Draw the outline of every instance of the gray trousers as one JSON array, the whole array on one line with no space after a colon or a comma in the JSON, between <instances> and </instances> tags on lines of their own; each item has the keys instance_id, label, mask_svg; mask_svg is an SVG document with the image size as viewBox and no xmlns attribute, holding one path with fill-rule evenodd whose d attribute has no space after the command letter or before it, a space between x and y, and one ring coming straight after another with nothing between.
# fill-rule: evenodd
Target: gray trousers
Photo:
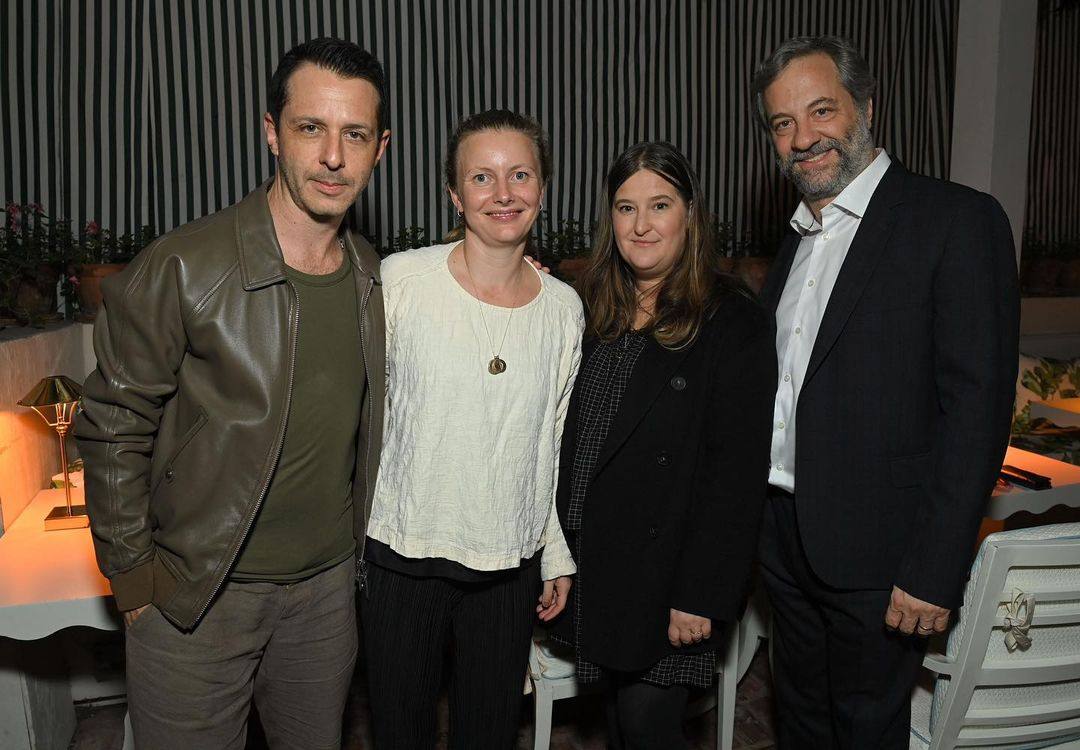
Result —
<instances>
[{"instance_id":1,"label":"gray trousers","mask_svg":"<svg viewBox=\"0 0 1080 750\"><path fill-rule=\"evenodd\" d=\"M289 584L228 582L194 631L180 631L151 606L139 616L126 632L127 682L130 718L137 750L204 748L210 750L245 747L248 713L254 699L270 748L340 748L343 713L358 649L355 603L354 563L351 559L305 581Z\"/></svg>"}]
</instances>

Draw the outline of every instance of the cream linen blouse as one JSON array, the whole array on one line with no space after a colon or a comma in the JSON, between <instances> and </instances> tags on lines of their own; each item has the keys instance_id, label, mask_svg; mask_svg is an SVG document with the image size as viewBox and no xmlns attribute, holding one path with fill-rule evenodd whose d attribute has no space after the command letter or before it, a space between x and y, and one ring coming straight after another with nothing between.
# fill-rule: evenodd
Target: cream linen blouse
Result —
<instances>
[{"instance_id":1,"label":"cream linen blouse","mask_svg":"<svg viewBox=\"0 0 1080 750\"><path fill-rule=\"evenodd\" d=\"M383 446L368 534L407 558L442 557L483 572L513 568L542 548L541 575L546 580L576 572L556 513L555 496L561 435L574 380L578 371L584 318L582 304L571 286L541 273L541 291L530 303L512 310L482 303L460 286L449 270L448 257L457 242L397 253L384 260L381 268L386 316L387 392ZM507 332L500 354L507 366L504 373L492 376L487 368L505 328Z\"/></svg>"}]
</instances>

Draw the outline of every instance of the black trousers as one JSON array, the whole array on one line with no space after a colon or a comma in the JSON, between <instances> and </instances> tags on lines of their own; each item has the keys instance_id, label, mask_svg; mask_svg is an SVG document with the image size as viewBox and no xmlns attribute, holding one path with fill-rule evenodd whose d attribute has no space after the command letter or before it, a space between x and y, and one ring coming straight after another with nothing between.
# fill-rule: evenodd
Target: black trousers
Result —
<instances>
[{"instance_id":1,"label":"black trousers","mask_svg":"<svg viewBox=\"0 0 1080 750\"><path fill-rule=\"evenodd\" d=\"M361 612L375 747L381 750L429 750L436 745L436 705L447 642L453 641L450 692L450 748L464 750L508 750L516 745L530 643L540 591L540 565L531 565L514 574L482 583L463 583L436 577L414 577L370 564L366 587L361 596Z\"/></svg>"},{"instance_id":2,"label":"black trousers","mask_svg":"<svg viewBox=\"0 0 1080 750\"><path fill-rule=\"evenodd\" d=\"M638 680L636 676L605 672L609 685L606 709L608 737L608 750L682 750L688 747L682 730L689 690L684 684L661 687Z\"/></svg>"},{"instance_id":3,"label":"black trousers","mask_svg":"<svg viewBox=\"0 0 1080 750\"><path fill-rule=\"evenodd\" d=\"M909 747L910 697L926 647L925 639L887 630L883 621L892 590L840 590L825 585L814 573L800 542L794 497L772 487L764 512L761 549L762 574L773 612L773 671L777 710L778 745L782 749L905 750Z\"/></svg>"}]
</instances>

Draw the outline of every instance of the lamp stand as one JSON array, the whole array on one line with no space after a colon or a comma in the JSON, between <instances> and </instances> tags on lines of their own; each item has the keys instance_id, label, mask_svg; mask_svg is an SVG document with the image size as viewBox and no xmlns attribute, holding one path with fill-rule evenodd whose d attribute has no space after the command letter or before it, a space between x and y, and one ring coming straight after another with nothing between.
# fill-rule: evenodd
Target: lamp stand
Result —
<instances>
[{"instance_id":1,"label":"lamp stand","mask_svg":"<svg viewBox=\"0 0 1080 750\"><path fill-rule=\"evenodd\" d=\"M71 498L71 491L65 440L75 410L73 404L56 404L56 424L50 423L58 432L60 443L60 451L63 468L66 506L56 506L47 515L44 522L45 530L53 530L89 527L89 520L85 505L72 505Z\"/></svg>"}]
</instances>

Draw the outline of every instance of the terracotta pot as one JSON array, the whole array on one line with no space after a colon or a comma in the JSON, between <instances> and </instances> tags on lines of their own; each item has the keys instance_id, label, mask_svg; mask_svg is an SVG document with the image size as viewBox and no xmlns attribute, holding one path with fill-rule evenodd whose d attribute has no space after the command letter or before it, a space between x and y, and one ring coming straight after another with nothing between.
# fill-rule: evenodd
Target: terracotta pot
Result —
<instances>
[{"instance_id":1,"label":"terracotta pot","mask_svg":"<svg viewBox=\"0 0 1080 750\"><path fill-rule=\"evenodd\" d=\"M555 269L560 277L569 281L575 280L585 269L589 262L589 257L576 257L562 260L558 262Z\"/></svg>"},{"instance_id":2,"label":"terracotta pot","mask_svg":"<svg viewBox=\"0 0 1080 750\"><path fill-rule=\"evenodd\" d=\"M79 280L78 295L80 307L80 318L85 321L93 321L102 303L101 281L122 270L126 265L122 263L112 263L110 264L82 264L79 274Z\"/></svg>"},{"instance_id":3,"label":"terracotta pot","mask_svg":"<svg viewBox=\"0 0 1080 750\"><path fill-rule=\"evenodd\" d=\"M735 271L749 288L756 294L760 293L765 281L772 259L767 257L753 256L738 258L735 262Z\"/></svg>"},{"instance_id":4,"label":"terracotta pot","mask_svg":"<svg viewBox=\"0 0 1080 750\"><path fill-rule=\"evenodd\" d=\"M1059 287L1065 290L1075 292L1080 291L1080 258L1073 258L1064 262L1064 266L1058 278Z\"/></svg>"},{"instance_id":5,"label":"terracotta pot","mask_svg":"<svg viewBox=\"0 0 1080 750\"><path fill-rule=\"evenodd\" d=\"M1026 269L1026 274L1022 281L1022 286L1025 291L1045 292L1057 289L1059 277L1061 276L1064 264L1061 259L1050 257L1033 258L1030 264Z\"/></svg>"}]
</instances>

